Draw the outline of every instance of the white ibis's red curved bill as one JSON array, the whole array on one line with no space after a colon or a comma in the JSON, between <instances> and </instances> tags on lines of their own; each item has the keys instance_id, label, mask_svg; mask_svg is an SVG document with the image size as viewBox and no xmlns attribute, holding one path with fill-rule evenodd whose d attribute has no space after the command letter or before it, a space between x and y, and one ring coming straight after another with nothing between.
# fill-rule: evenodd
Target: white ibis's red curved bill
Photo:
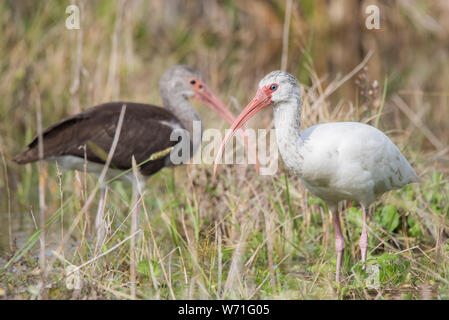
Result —
<instances>
[{"instance_id":1,"label":"white ibis's red curved bill","mask_svg":"<svg viewBox=\"0 0 449 320\"><path fill-rule=\"evenodd\" d=\"M236 119L226 106L217 98L207 86L205 83L200 83L196 92L195 97L201 101L205 104L210 106L212 110L213 110L219 114L221 118L228 122L231 126ZM257 151L254 144L250 141L248 136L242 128L242 137L243 135L245 145L248 147L248 151L254 156L255 160L255 168L257 173L259 173L260 167L257 155Z\"/></svg>"},{"instance_id":2,"label":"white ibis's red curved bill","mask_svg":"<svg viewBox=\"0 0 449 320\"><path fill-rule=\"evenodd\" d=\"M213 174L215 176L217 172L219 160L221 157L225 146L229 140L235 133L237 131L242 128L245 123L251 119L254 115L265 107L271 105L271 94L269 89L265 88L260 88L257 92L255 96L231 125L230 129L224 138L217 154L214 165Z\"/></svg>"}]
</instances>

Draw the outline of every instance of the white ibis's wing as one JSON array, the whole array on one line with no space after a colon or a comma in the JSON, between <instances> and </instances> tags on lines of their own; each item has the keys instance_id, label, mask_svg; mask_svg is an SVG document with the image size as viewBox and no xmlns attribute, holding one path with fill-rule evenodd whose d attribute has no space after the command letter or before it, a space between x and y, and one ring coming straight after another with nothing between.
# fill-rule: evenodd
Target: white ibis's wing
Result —
<instances>
[{"instance_id":1,"label":"white ibis's wing","mask_svg":"<svg viewBox=\"0 0 449 320\"><path fill-rule=\"evenodd\" d=\"M325 197L325 193L337 192L339 197L347 195L361 201L366 197L366 203L373 201L374 197L392 189L398 189L409 183L418 182L418 176L405 158L391 140L379 130L369 125L353 122L339 122L317 125L309 128L303 132L304 146L303 181L318 193L322 190L320 196Z\"/></svg>"}]
</instances>

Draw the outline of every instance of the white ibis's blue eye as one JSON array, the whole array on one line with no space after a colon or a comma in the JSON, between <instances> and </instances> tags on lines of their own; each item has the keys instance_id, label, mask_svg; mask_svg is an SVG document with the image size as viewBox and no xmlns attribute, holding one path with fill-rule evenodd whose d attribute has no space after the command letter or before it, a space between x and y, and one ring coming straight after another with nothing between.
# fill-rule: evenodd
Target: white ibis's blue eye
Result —
<instances>
[{"instance_id":1,"label":"white ibis's blue eye","mask_svg":"<svg viewBox=\"0 0 449 320\"><path fill-rule=\"evenodd\" d=\"M196 83L196 82L193 78L190 82L190 84L195 85Z\"/></svg>"},{"instance_id":2,"label":"white ibis's blue eye","mask_svg":"<svg viewBox=\"0 0 449 320\"><path fill-rule=\"evenodd\" d=\"M276 84L272 84L270 87L271 92L272 91L275 91L278 87L278 85Z\"/></svg>"}]
</instances>

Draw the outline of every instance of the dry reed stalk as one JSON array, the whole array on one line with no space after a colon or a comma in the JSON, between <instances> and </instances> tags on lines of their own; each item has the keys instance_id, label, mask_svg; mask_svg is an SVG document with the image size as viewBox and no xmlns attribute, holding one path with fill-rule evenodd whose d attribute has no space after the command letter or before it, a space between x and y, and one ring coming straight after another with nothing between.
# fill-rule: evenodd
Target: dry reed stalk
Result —
<instances>
[{"instance_id":1,"label":"dry reed stalk","mask_svg":"<svg viewBox=\"0 0 449 320\"><path fill-rule=\"evenodd\" d=\"M126 109L127 108L126 104L123 104L121 110L117 126L112 144L105 164L98 180L100 185L104 183L104 179L108 170L117 146L121 131L125 115Z\"/></svg>"},{"instance_id":2,"label":"dry reed stalk","mask_svg":"<svg viewBox=\"0 0 449 320\"><path fill-rule=\"evenodd\" d=\"M83 30L82 25L83 13L84 5L83 0L77 0L80 13L79 15L80 23L80 28L76 32L76 59L74 59L73 67L73 82L70 88L70 92L72 96L72 104L74 114L81 112L80 105L80 98L79 94L81 81L81 74L83 66L82 64L83 48Z\"/></svg>"},{"instance_id":3,"label":"dry reed stalk","mask_svg":"<svg viewBox=\"0 0 449 320\"><path fill-rule=\"evenodd\" d=\"M286 0L286 5L284 23L283 27L282 46L282 52L281 69L282 71L286 71L288 59L289 34L292 6L292 0Z\"/></svg>"},{"instance_id":4,"label":"dry reed stalk","mask_svg":"<svg viewBox=\"0 0 449 320\"><path fill-rule=\"evenodd\" d=\"M273 228L273 222L272 215L264 209L263 214L264 212L265 230L265 236L267 240L266 245L267 243L268 268L270 276L270 284L272 288L274 295L278 294L277 293L276 286L276 276L274 267L273 254L274 249Z\"/></svg>"},{"instance_id":5,"label":"dry reed stalk","mask_svg":"<svg viewBox=\"0 0 449 320\"><path fill-rule=\"evenodd\" d=\"M46 218L45 189L45 185L47 176L47 172L43 162L44 156L43 136L42 121L42 111L40 99L40 93L36 87L36 103L37 109L36 113L37 119L38 152L39 160L38 166L39 176L39 192L40 226L41 230L40 237L40 275L41 281L39 289L39 299L47 299L46 284L46 241L45 236L46 230L45 226Z\"/></svg>"},{"instance_id":6,"label":"dry reed stalk","mask_svg":"<svg viewBox=\"0 0 449 320\"><path fill-rule=\"evenodd\" d=\"M217 254L218 264L217 277L218 279L217 292L221 292L222 284L222 260L223 256L222 251L222 234L221 229L216 221L215 223L217 247Z\"/></svg>"},{"instance_id":7,"label":"dry reed stalk","mask_svg":"<svg viewBox=\"0 0 449 320\"><path fill-rule=\"evenodd\" d=\"M132 201L136 202L136 206L131 212L131 232L132 234L136 232L138 223L138 216L140 209L139 201L143 202L142 196L142 192L140 186L139 179L139 175L136 161L134 155L132 157L132 169L134 177L133 188L133 192ZM136 298L136 262L137 258L136 251L136 240L133 236L130 243L130 274L131 292L131 296L134 301ZM141 199L139 200L139 195Z\"/></svg>"},{"instance_id":8,"label":"dry reed stalk","mask_svg":"<svg viewBox=\"0 0 449 320\"><path fill-rule=\"evenodd\" d=\"M246 240L249 234L250 226L252 223L251 221L247 221L242 227L240 237L237 244L232 257L231 264L225 284L221 299L225 299L228 292L230 292L237 284L241 283L241 277L243 273L243 259L247 244ZM232 294L235 292L234 290L230 293Z\"/></svg>"},{"instance_id":9,"label":"dry reed stalk","mask_svg":"<svg viewBox=\"0 0 449 320\"><path fill-rule=\"evenodd\" d=\"M5 182L7 193L7 201L8 221L8 231L9 245L11 252L12 252L14 248L13 247L12 228L11 209L11 196L10 191L8 174L6 162L4 156L4 154L2 150L0 150L0 153L2 160L4 170Z\"/></svg>"},{"instance_id":10,"label":"dry reed stalk","mask_svg":"<svg viewBox=\"0 0 449 320\"><path fill-rule=\"evenodd\" d=\"M433 133L423 122L419 116L410 108L408 106L402 98L401 98L396 94L391 98L395 104L410 120L423 134L434 147L438 150L444 149L446 147Z\"/></svg>"},{"instance_id":11,"label":"dry reed stalk","mask_svg":"<svg viewBox=\"0 0 449 320\"><path fill-rule=\"evenodd\" d=\"M113 33L111 41L111 51L109 67L107 81L106 93L104 97L105 100L110 99L117 100L119 96L119 92L120 90L119 86L119 82L117 78L117 72L119 65L119 61L120 57L119 52L119 36L121 29L121 25L123 14L123 10L125 2L126 1L120 0L117 4L116 16Z\"/></svg>"},{"instance_id":12,"label":"dry reed stalk","mask_svg":"<svg viewBox=\"0 0 449 320\"><path fill-rule=\"evenodd\" d=\"M63 220L64 212L64 208L63 203L64 205L63 196L63 192L62 177L62 173L58 165L58 163L56 163L56 172L58 179L59 190L60 196L60 200L61 218L61 222L60 220L61 228L61 240L63 239L64 235L64 218Z\"/></svg>"},{"instance_id":13,"label":"dry reed stalk","mask_svg":"<svg viewBox=\"0 0 449 320\"><path fill-rule=\"evenodd\" d=\"M361 63L355 67L352 71L347 74L342 78L336 81L331 82L329 86L327 87L326 88L324 92L318 99L314 101L313 106L312 104L311 109L314 109L316 105L318 105L328 97L340 87L347 81L360 71L367 63L373 54L375 52L371 50L367 54Z\"/></svg>"}]
</instances>

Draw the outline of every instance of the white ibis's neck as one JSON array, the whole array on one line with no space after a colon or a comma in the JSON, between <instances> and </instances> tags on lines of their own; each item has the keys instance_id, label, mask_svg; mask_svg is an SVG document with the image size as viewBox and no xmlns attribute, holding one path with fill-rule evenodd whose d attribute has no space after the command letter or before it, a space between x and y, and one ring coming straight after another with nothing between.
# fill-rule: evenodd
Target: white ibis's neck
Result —
<instances>
[{"instance_id":1,"label":"white ibis's neck","mask_svg":"<svg viewBox=\"0 0 449 320\"><path fill-rule=\"evenodd\" d=\"M300 134L301 102L300 94L296 95L292 95L288 101L281 102L275 105L273 109L274 111L274 120L276 131L276 139L278 147L284 162L289 169L301 176L301 171L303 160L302 148L303 140Z\"/></svg>"},{"instance_id":2,"label":"white ibis's neck","mask_svg":"<svg viewBox=\"0 0 449 320\"><path fill-rule=\"evenodd\" d=\"M178 94L170 95L162 95L163 102L163 106L174 114L180 121L184 129L188 131L190 135L191 147L191 156L193 156L196 152L201 143L202 135L202 123L199 114L196 109L192 107L188 99L184 95Z\"/></svg>"}]
</instances>

